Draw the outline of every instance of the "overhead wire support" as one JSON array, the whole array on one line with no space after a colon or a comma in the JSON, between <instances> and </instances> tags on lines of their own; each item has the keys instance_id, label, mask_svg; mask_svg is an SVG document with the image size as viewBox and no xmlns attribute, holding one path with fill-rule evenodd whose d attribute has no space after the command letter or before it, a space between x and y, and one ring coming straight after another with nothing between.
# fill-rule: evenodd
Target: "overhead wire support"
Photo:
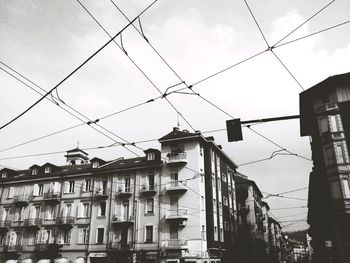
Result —
<instances>
[{"instance_id":1,"label":"overhead wire support","mask_svg":"<svg viewBox=\"0 0 350 263\"><path fill-rule=\"evenodd\" d=\"M70 73L58 83L44 95L25 110L21 113L0 127L0 130L6 127L18 119L29 111L38 104L62 84L73 75L88 62L94 57L102 50L108 45L125 30L136 21L138 17L139 17L158 1L159 0L155 0L149 5L140 13L109 40L91 55L78 66Z\"/></svg>"},{"instance_id":2,"label":"overhead wire support","mask_svg":"<svg viewBox=\"0 0 350 263\"><path fill-rule=\"evenodd\" d=\"M319 14L336 1L334 0L332 0L324 6L318 11L314 14L299 25L283 37L273 45L271 46L274 47L275 47L281 42L296 31L308 22L313 18Z\"/></svg>"},{"instance_id":3,"label":"overhead wire support","mask_svg":"<svg viewBox=\"0 0 350 263\"><path fill-rule=\"evenodd\" d=\"M114 41L117 46L126 54L129 59L134 65L150 83L161 95L165 95L164 94L160 89L150 78L125 51L124 47L122 47L115 41ZM82 4L80 0L76 0L80 5L89 15L100 27L111 39L112 37L107 30L104 27L88 9ZM189 126L194 131L196 130L190 123L174 105L166 98L165 97L166 100L169 104L182 118ZM140 30L138 30L136 26L132 24L131 24L134 29L141 35L152 48L156 51L145 36L142 28L140 20L138 20L140 26ZM123 16L127 19L127 21L131 22L131 21L123 12ZM122 12L114 3L115 2L111 1L113 4L115 6ZM157 52L159 56L160 56L158 52ZM168 63L167 65L170 67Z\"/></svg>"}]
</instances>

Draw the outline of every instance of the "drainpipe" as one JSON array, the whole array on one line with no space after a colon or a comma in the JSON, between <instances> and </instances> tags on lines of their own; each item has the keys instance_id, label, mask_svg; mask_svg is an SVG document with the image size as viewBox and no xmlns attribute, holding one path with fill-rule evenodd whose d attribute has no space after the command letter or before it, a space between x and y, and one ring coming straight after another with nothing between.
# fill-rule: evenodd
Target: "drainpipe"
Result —
<instances>
[{"instance_id":1,"label":"drainpipe","mask_svg":"<svg viewBox=\"0 0 350 263\"><path fill-rule=\"evenodd\" d=\"M158 210L159 208L158 217L159 217L158 222L158 246L159 254L160 256L161 244L161 239L162 227L161 216L161 212L162 206L161 208L162 188L162 175L163 165L162 165L159 170L159 177L158 194L159 194L158 201ZM159 257L158 258L159 260Z\"/></svg>"},{"instance_id":2,"label":"drainpipe","mask_svg":"<svg viewBox=\"0 0 350 263\"><path fill-rule=\"evenodd\" d=\"M136 240L137 230L136 232L137 226L137 207L136 193L137 175L137 171L135 171L134 184L133 204L133 213L134 225L132 227L132 236L131 234L133 241L132 239L133 249L135 251Z\"/></svg>"},{"instance_id":3,"label":"drainpipe","mask_svg":"<svg viewBox=\"0 0 350 263\"><path fill-rule=\"evenodd\" d=\"M91 231L92 219L91 221L92 215L93 205L94 201L95 179L95 174L93 177L93 183L91 196L90 210L89 223L89 233L87 242L86 247L85 253L86 261L87 262L89 263L91 261L88 258L89 253L90 241L92 230Z\"/></svg>"},{"instance_id":4,"label":"drainpipe","mask_svg":"<svg viewBox=\"0 0 350 263\"><path fill-rule=\"evenodd\" d=\"M108 233L107 236L107 241L106 250L109 251L110 236L109 229L111 229L111 215L112 205L113 195L112 197L113 191L113 175L112 173L111 178L110 192L109 201L109 206L108 221L106 231ZM108 183L108 178L107 181Z\"/></svg>"}]
</instances>

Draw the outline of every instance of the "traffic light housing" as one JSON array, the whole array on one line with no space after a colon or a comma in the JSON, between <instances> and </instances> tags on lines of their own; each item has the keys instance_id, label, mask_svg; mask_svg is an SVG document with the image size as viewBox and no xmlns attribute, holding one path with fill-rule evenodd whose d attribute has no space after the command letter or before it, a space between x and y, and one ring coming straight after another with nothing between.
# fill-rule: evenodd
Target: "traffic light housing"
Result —
<instances>
[{"instance_id":1,"label":"traffic light housing","mask_svg":"<svg viewBox=\"0 0 350 263\"><path fill-rule=\"evenodd\" d=\"M228 142L236 141L240 141L243 140L242 130L241 126L241 122L240 118L236 118L238 119L227 120L226 122L226 126L227 132Z\"/></svg>"}]
</instances>

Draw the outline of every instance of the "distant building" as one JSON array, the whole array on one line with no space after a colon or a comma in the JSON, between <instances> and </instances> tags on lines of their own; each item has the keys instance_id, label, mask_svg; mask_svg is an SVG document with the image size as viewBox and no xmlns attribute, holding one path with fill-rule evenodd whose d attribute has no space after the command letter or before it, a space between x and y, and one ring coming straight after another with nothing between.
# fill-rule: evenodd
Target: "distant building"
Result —
<instances>
[{"instance_id":1,"label":"distant building","mask_svg":"<svg viewBox=\"0 0 350 263\"><path fill-rule=\"evenodd\" d=\"M212 137L203 137L200 132L192 133L176 129L159 139L161 150L147 149L144 156L130 159L119 158L111 161L105 161L99 158L89 159L87 153L77 148L66 152L66 165L60 166L49 163L42 165L35 164L24 170L1 169L0 200L0 262L15 263L47 263L51 262L60 263L117 263L132 262L163 263L198 262L230 262L235 255L238 246L237 231L235 183L236 165L214 141ZM263 230L259 227L259 233Z\"/></svg>"},{"instance_id":2,"label":"distant building","mask_svg":"<svg viewBox=\"0 0 350 263\"><path fill-rule=\"evenodd\" d=\"M309 178L308 222L310 225L309 233L312 238L311 244L313 248L313 262L338 262L342 263L349 262L350 254L350 162L349 158L350 136L350 73L330 77L300 94L301 136L310 136L313 162L313 168Z\"/></svg>"},{"instance_id":3,"label":"distant building","mask_svg":"<svg viewBox=\"0 0 350 263\"><path fill-rule=\"evenodd\" d=\"M268 220L267 214L263 214L263 207L267 205L267 203L260 201L263 196L255 182L245 177L237 176L235 180L236 185L237 201L238 229L238 239L240 259L243 262L262 262L267 253L266 249L268 248L267 239L268 230L263 222Z\"/></svg>"}]
</instances>

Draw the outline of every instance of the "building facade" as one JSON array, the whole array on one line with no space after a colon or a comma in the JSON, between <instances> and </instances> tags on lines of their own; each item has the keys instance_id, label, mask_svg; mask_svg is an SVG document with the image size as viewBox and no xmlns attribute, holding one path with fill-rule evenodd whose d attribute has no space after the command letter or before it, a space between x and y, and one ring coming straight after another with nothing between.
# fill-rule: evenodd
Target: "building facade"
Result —
<instances>
[{"instance_id":1,"label":"building facade","mask_svg":"<svg viewBox=\"0 0 350 263\"><path fill-rule=\"evenodd\" d=\"M301 136L310 136L313 162L313 168L309 178L308 219L310 226L309 234L312 238L311 244L313 248L313 260L316 262L339 262L344 263L349 261L350 255L350 165L349 157L350 135L350 73L330 77L300 94Z\"/></svg>"},{"instance_id":2,"label":"building facade","mask_svg":"<svg viewBox=\"0 0 350 263\"><path fill-rule=\"evenodd\" d=\"M87 153L77 148L66 152L66 165L59 166L49 163L42 165L34 165L25 170L13 170L5 168L1 170L0 209L0 262L12 263L17 262L63 263L70 262L79 263L90 262L94 263L117 262L177 263L184 262L229 262L237 242L235 186L234 180L237 166L233 162L211 138L205 138L198 132L192 133L174 128L173 131L159 139L161 150L147 149L144 156L130 159L121 158L110 161L95 158L89 159Z\"/></svg>"}]
</instances>

